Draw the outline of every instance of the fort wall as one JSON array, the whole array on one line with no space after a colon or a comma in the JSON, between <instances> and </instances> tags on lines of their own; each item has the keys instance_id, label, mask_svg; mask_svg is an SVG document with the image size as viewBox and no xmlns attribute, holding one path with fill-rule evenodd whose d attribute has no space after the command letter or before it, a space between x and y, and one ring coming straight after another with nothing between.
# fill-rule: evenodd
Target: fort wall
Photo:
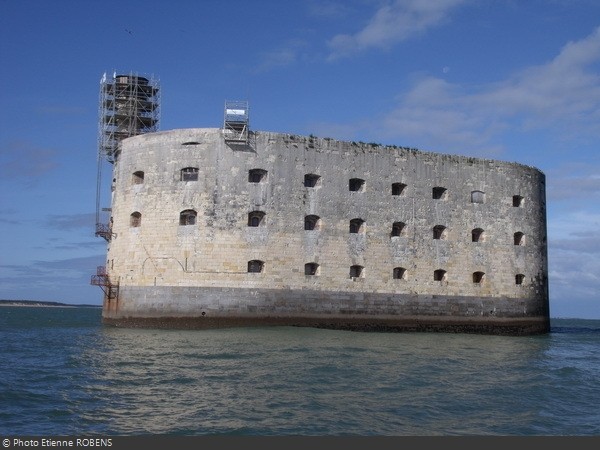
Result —
<instances>
[{"instance_id":1,"label":"fort wall","mask_svg":"<svg viewBox=\"0 0 600 450\"><path fill-rule=\"evenodd\" d=\"M425 152L410 149L266 132L253 132L249 145L232 145L225 142L220 129L185 129L145 134L125 139L114 167L111 240L107 257L107 273L119 287L117 299L105 299L103 318L109 323L215 326L276 323L358 329L384 328L412 330L411 326L486 332L505 327L512 334L548 331L548 308L545 179L540 170L514 163Z\"/></svg>"}]
</instances>

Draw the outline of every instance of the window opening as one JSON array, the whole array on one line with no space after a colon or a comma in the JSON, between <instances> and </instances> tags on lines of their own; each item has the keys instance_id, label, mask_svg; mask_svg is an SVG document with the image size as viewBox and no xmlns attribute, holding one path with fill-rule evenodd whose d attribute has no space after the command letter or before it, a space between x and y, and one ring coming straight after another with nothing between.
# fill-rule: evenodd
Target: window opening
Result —
<instances>
[{"instance_id":1,"label":"window opening","mask_svg":"<svg viewBox=\"0 0 600 450\"><path fill-rule=\"evenodd\" d=\"M471 202L474 203L480 203L480 204L484 203L485 199L485 192L476 190L471 192Z\"/></svg>"},{"instance_id":2,"label":"window opening","mask_svg":"<svg viewBox=\"0 0 600 450\"><path fill-rule=\"evenodd\" d=\"M472 274L473 283L477 284L481 284L483 281L485 273L480 271L477 271Z\"/></svg>"},{"instance_id":3,"label":"window opening","mask_svg":"<svg viewBox=\"0 0 600 450\"><path fill-rule=\"evenodd\" d=\"M405 189L407 185L402 183L393 183L392 186L392 195L397 196L403 195Z\"/></svg>"},{"instance_id":4,"label":"window opening","mask_svg":"<svg viewBox=\"0 0 600 450\"><path fill-rule=\"evenodd\" d=\"M267 173L267 171L262 169L252 169L250 170L249 171L248 182L253 183L260 183L266 181Z\"/></svg>"},{"instance_id":5,"label":"window opening","mask_svg":"<svg viewBox=\"0 0 600 450\"><path fill-rule=\"evenodd\" d=\"M318 230L320 229L321 221L320 217L315 215L307 215L309 216L305 216L304 223L304 229L310 231L314 230Z\"/></svg>"},{"instance_id":6,"label":"window opening","mask_svg":"<svg viewBox=\"0 0 600 450\"><path fill-rule=\"evenodd\" d=\"M393 237L398 237L404 235L405 223L401 222L394 222L392 226L392 230L391 235Z\"/></svg>"},{"instance_id":7,"label":"window opening","mask_svg":"<svg viewBox=\"0 0 600 450\"><path fill-rule=\"evenodd\" d=\"M251 227L257 227L261 226L264 222L265 213L261 211L253 211L248 214L248 226Z\"/></svg>"},{"instance_id":8,"label":"window opening","mask_svg":"<svg viewBox=\"0 0 600 450\"><path fill-rule=\"evenodd\" d=\"M359 218L355 218L350 221L349 232L352 233L364 233L364 220L363 220Z\"/></svg>"},{"instance_id":9,"label":"window opening","mask_svg":"<svg viewBox=\"0 0 600 450\"><path fill-rule=\"evenodd\" d=\"M484 240L485 235L484 234L484 230L480 228L477 228L472 230L472 242L483 242Z\"/></svg>"},{"instance_id":10,"label":"window opening","mask_svg":"<svg viewBox=\"0 0 600 450\"><path fill-rule=\"evenodd\" d=\"M306 263L304 268L305 272L305 275L314 276L318 275L318 273L319 265L315 263Z\"/></svg>"},{"instance_id":11,"label":"window opening","mask_svg":"<svg viewBox=\"0 0 600 450\"><path fill-rule=\"evenodd\" d=\"M525 244L525 235L521 232L518 232L514 233L514 245L519 246L524 246Z\"/></svg>"},{"instance_id":12,"label":"window opening","mask_svg":"<svg viewBox=\"0 0 600 450\"><path fill-rule=\"evenodd\" d=\"M141 220L142 216L140 212L133 212L130 216L130 226L133 227L140 227L141 225Z\"/></svg>"},{"instance_id":13,"label":"window opening","mask_svg":"<svg viewBox=\"0 0 600 450\"><path fill-rule=\"evenodd\" d=\"M305 174L304 179L304 186L307 187L316 187L319 183L321 177L319 175L313 174Z\"/></svg>"},{"instance_id":14,"label":"window opening","mask_svg":"<svg viewBox=\"0 0 600 450\"><path fill-rule=\"evenodd\" d=\"M250 260L252 261L248 261L248 270L247 268L248 273L262 273L264 269L264 262L259 260Z\"/></svg>"},{"instance_id":15,"label":"window opening","mask_svg":"<svg viewBox=\"0 0 600 450\"><path fill-rule=\"evenodd\" d=\"M435 199L442 200L446 199L447 195L447 189L443 187L433 187L432 192L432 198Z\"/></svg>"},{"instance_id":16,"label":"window opening","mask_svg":"<svg viewBox=\"0 0 600 450\"><path fill-rule=\"evenodd\" d=\"M393 278L396 279L405 279L406 271L406 269L401 267L395 267L393 270Z\"/></svg>"},{"instance_id":17,"label":"window opening","mask_svg":"<svg viewBox=\"0 0 600 450\"><path fill-rule=\"evenodd\" d=\"M133 175L132 180L133 184L143 184L144 180L144 172L142 171L137 171L133 173Z\"/></svg>"},{"instance_id":18,"label":"window opening","mask_svg":"<svg viewBox=\"0 0 600 450\"><path fill-rule=\"evenodd\" d=\"M433 227L433 239L439 240L443 240L446 239L446 227L441 225L437 225Z\"/></svg>"},{"instance_id":19,"label":"window opening","mask_svg":"<svg viewBox=\"0 0 600 450\"><path fill-rule=\"evenodd\" d=\"M349 190L355 192L360 192L364 191L365 184L365 180L358 178L353 178L349 180Z\"/></svg>"},{"instance_id":20,"label":"window opening","mask_svg":"<svg viewBox=\"0 0 600 450\"><path fill-rule=\"evenodd\" d=\"M180 217L179 224L180 226L195 225L196 221L197 213L195 210L185 210L180 213Z\"/></svg>"},{"instance_id":21,"label":"window opening","mask_svg":"<svg viewBox=\"0 0 600 450\"><path fill-rule=\"evenodd\" d=\"M198 179L198 173L199 169L194 167L189 167L181 169L181 181L197 181Z\"/></svg>"},{"instance_id":22,"label":"window opening","mask_svg":"<svg viewBox=\"0 0 600 450\"><path fill-rule=\"evenodd\" d=\"M515 284L518 285L522 285L524 281L525 277L525 275L523 274L517 274L515 277Z\"/></svg>"},{"instance_id":23,"label":"window opening","mask_svg":"<svg viewBox=\"0 0 600 450\"><path fill-rule=\"evenodd\" d=\"M513 198L513 207L522 207L523 205L524 199L522 196L518 195L514 195Z\"/></svg>"},{"instance_id":24,"label":"window opening","mask_svg":"<svg viewBox=\"0 0 600 450\"><path fill-rule=\"evenodd\" d=\"M439 269L434 271L434 281L446 281L447 274L445 270Z\"/></svg>"},{"instance_id":25,"label":"window opening","mask_svg":"<svg viewBox=\"0 0 600 450\"><path fill-rule=\"evenodd\" d=\"M364 276L364 267L359 265L354 265L350 267L350 278L360 278Z\"/></svg>"}]
</instances>

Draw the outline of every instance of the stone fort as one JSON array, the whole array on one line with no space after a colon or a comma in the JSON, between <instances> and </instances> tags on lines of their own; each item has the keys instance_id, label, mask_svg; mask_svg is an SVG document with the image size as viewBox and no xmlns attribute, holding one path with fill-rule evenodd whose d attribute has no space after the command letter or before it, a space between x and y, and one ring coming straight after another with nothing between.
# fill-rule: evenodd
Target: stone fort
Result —
<instances>
[{"instance_id":1,"label":"stone fort","mask_svg":"<svg viewBox=\"0 0 600 450\"><path fill-rule=\"evenodd\" d=\"M221 127L148 132L123 139L114 154L111 211L106 267L97 273L105 287L103 321L112 325L191 328L263 325L307 326L354 330L459 332L518 335L549 332L545 175L535 168L515 163L420 151L408 148L279 133L244 130L246 138L229 140Z\"/></svg>"}]
</instances>

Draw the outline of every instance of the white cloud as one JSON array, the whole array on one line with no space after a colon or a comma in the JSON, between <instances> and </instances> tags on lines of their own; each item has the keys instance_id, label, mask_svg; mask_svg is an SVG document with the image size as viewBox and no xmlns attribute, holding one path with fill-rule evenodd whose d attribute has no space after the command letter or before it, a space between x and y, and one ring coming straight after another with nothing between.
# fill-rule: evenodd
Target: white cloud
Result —
<instances>
[{"instance_id":1,"label":"white cloud","mask_svg":"<svg viewBox=\"0 0 600 450\"><path fill-rule=\"evenodd\" d=\"M570 239L591 238L596 235L600 239L600 212L594 211L578 211L568 214L562 214L548 222L548 232L562 239Z\"/></svg>"},{"instance_id":2,"label":"white cloud","mask_svg":"<svg viewBox=\"0 0 600 450\"><path fill-rule=\"evenodd\" d=\"M571 302L575 302L582 311L586 311L586 317L592 317L600 318L600 300L598 294L600 287L600 212L578 211L567 214L562 214L548 222L549 245L549 274L551 298L558 299L556 311L560 311L559 315L569 314Z\"/></svg>"},{"instance_id":3,"label":"white cloud","mask_svg":"<svg viewBox=\"0 0 600 450\"><path fill-rule=\"evenodd\" d=\"M334 59L371 48L386 48L410 38L414 35L425 31L429 28L438 24L447 17L451 10L466 0L396 0L392 2L387 2L381 6L363 29L354 34L340 34L333 37L328 43L331 50L330 59Z\"/></svg>"},{"instance_id":4,"label":"white cloud","mask_svg":"<svg viewBox=\"0 0 600 450\"><path fill-rule=\"evenodd\" d=\"M501 150L499 135L509 129L513 135L517 132L525 132L534 128L545 130L561 139L590 140L600 138L600 78L596 67L600 60L600 27L584 39L566 44L557 56L547 64L529 67L506 80L473 88L449 83L442 79L433 77L423 77L414 84L411 90L399 97L398 106L373 123L373 132L388 138L399 138L424 144L433 150L441 148L449 152L466 152L478 156L497 155Z\"/></svg>"},{"instance_id":5,"label":"white cloud","mask_svg":"<svg viewBox=\"0 0 600 450\"><path fill-rule=\"evenodd\" d=\"M566 44L556 58L544 65L529 68L504 82L489 88L487 92L474 97L474 103L485 109L494 110L500 115L527 114L523 126L545 126L554 121L566 121L571 124L582 123L587 126L594 126L596 131L600 130L598 123L600 116L600 75L591 67L600 61L600 27L584 39Z\"/></svg>"},{"instance_id":6,"label":"white cloud","mask_svg":"<svg viewBox=\"0 0 600 450\"><path fill-rule=\"evenodd\" d=\"M262 73L281 67L285 67L294 64L303 59L306 58L306 50L308 45L306 41L299 39L293 39L284 43L278 48L271 51L265 52L260 55L260 62L253 72L258 73Z\"/></svg>"}]
</instances>

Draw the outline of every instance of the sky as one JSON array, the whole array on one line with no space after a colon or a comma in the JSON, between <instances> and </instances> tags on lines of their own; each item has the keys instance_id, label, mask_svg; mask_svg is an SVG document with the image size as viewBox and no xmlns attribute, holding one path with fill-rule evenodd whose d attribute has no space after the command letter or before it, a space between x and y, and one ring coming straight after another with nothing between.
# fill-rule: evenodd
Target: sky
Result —
<instances>
[{"instance_id":1,"label":"sky","mask_svg":"<svg viewBox=\"0 0 600 450\"><path fill-rule=\"evenodd\" d=\"M106 242L94 236L97 160L99 83L103 73L132 72L159 79L161 91L160 129L221 127L225 100L248 100L251 129L402 146L428 151L512 161L536 167L546 173L550 300L550 317L600 319L600 4L595 0L197 0L119 0L0 0L0 229L0 299L25 299L101 305L102 291L90 283L90 277L105 260Z\"/></svg>"}]
</instances>

